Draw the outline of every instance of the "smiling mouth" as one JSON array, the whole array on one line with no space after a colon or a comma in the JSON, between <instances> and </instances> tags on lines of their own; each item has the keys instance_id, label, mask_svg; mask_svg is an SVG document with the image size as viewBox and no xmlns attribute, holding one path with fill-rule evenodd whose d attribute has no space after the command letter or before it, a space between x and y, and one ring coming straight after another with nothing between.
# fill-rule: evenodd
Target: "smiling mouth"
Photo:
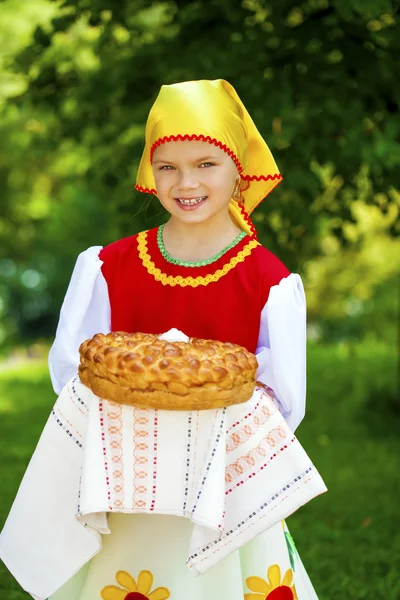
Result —
<instances>
[{"instance_id":1,"label":"smiling mouth","mask_svg":"<svg viewBox=\"0 0 400 600\"><path fill-rule=\"evenodd\" d=\"M208 197L206 196L200 196L202 197L190 198L176 198L176 200L180 203L185 206L192 206L198 204L203 201Z\"/></svg>"}]
</instances>

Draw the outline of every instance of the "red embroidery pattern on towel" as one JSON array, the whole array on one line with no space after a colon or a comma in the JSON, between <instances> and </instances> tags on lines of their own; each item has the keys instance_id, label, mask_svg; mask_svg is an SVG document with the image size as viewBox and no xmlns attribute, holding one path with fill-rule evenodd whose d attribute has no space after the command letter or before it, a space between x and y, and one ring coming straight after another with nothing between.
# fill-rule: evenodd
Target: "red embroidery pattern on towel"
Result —
<instances>
[{"instance_id":1,"label":"red embroidery pattern on towel","mask_svg":"<svg viewBox=\"0 0 400 600\"><path fill-rule=\"evenodd\" d=\"M105 479L107 487L107 497L109 505L109 510L112 511L114 507L112 504L111 499L110 479L109 472L109 462L108 451L109 449L106 440L105 424L104 421L105 419L104 414L104 405L107 402L103 402L99 397L99 411L100 419L101 435L103 455L104 463L105 475Z\"/></svg>"},{"instance_id":2,"label":"red embroidery pattern on towel","mask_svg":"<svg viewBox=\"0 0 400 600\"><path fill-rule=\"evenodd\" d=\"M279 426L271 430L268 435L261 440L260 444L245 455L240 457L234 462L227 466L225 472L225 480L226 484L231 484L236 479L241 476L250 469L257 469L262 461L264 461L269 451L279 444L287 437L287 433L282 426ZM276 454L271 457L272 459Z\"/></svg>"},{"instance_id":3,"label":"red embroidery pattern on towel","mask_svg":"<svg viewBox=\"0 0 400 600\"><path fill-rule=\"evenodd\" d=\"M108 402L104 404L107 406L106 414L108 426L107 429L109 442L111 461L113 490L114 496L114 507L122 507L124 498L124 482L123 459L123 453L122 444L123 438L122 405L114 403Z\"/></svg>"},{"instance_id":4,"label":"red embroidery pattern on towel","mask_svg":"<svg viewBox=\"0 0 400 600\"><path fill-rule=\"evenodd\" d=\"M77 408L80 413L86 417L88 410L86 406L82 404L79 403L75 394L73 393L74 389L71 385L70 383L67 387L68 394L71 401L73 405Z\"/></svg>"},{"instance_id":5,"label":"red embroidery pattern on towel","mask_svg":"<svg viewBox=\"0 0 400 600\"><path fill-rule=\"evenodd\" d=\"M153 446L153 463L152 486L152 498L150 507L150 511L154 511L156 499L157 479L157 468L158 436L158 410L154 410Z\"/></svg>"},{"instance_id":6,"label":"red embroidery pattern on towel","mask_svg":"<svg viewBox=\"0 0 400 600\"><path fill-rule=\"evenodd\" d=\"M143 508L146 506L147 498L148 461L149 439L149 420L148 411L135 408L133 418L133 504L133 508Z\"/></svg>"},{"instance_id":7,"label":"red embroidery pattern on towel","mask_svg":"<svg viewBox=\"0 0 400 600\"><path fill-rule=\"evenodd\" d=\"M267 406L258 404L255 408L254 412L246 422L242 424L242 426L234 430L226 441L226 452L230 452L236 449L240 446L248 441L252 435L253 435L266 423L273 413L271 409Z\"/></svg>"}]
</instances>

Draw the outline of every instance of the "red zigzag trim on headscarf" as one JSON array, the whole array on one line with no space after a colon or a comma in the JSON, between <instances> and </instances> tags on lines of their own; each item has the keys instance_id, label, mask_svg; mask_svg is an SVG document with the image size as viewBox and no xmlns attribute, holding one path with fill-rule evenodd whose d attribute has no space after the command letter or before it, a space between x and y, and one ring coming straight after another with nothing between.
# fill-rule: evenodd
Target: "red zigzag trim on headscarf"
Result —
<instances>
[{"instance_id":1,"label":"red zigzag trim on headscarf","mask_svg":"<svg viewBox=\"0 0 400 600\"><path fill-rule=\"evenodd\" d=\"M262 181L275 180L279 180L284 179L282 175L278 173L273 175L269 174L265 176L263 175L257 176L259 175L242 175L241 173L241 177L243 180L250 181Z\"/></svg>"},{"instance_id":2,"label":"red zigzag trim on headscarf","mask_svg":"<svg viewBox=\"0 0 400 600\"><path fill-rule=\"evenodd\" d=\"M242 203L235 199L233 199L239 207L240 211L241 212L244 219L248 224L250 228L251 232L251 238L255 240L257 240L258 239L256 230L254 224L251 219L244 206Z\"/></svg>"},{"instance_id":3,"label":"red zigzag trim on headscarf","mask_svg":"<svg viewBox=\"0 0 400 600\"><path fill-rule=\"evenodd\" d=\"M216 139L209 136L200 135L194 134L188 134L182 135L178 134L178 135L165 136L161 138L154 142L151 148L150 155L150 162L152 163L153 154L156 148L161 145L167 142L174 141L184 141L186 140L191 141L195 140L198 141L202 141L210 143L220 148L230 156L235 163L240 173L244 170L240 163L237 157L231 149L221 142Z\"/></svg>"},{"instance_id":4,"label":"red zigzag trim on headscarf","mask_svg":"<svg viewBox=\"0 0 400 600\"><path fill-rule=\"evenodd\" d=\"M252 233L251 237L256 240L258 240L257 232L254 224L242 203L235 199L233 199L239 207L243 217L248 224ZM277 184L269 193L275 190L277 186L283 181L283 177L281 175L278 177L270 177L275 179L279 179ZM270 194L267 194L254 208L253 210L259 206L267 197Z\"/></svg>"},{"instance_id":5,"label":"red zigzag trim on headscarf","mask_svg":"<svg viewBox=\"0 0 400 600\"><path fill-rule=\"evenodd\" d=\"M235 153L227 146L215 138L208 136L193 134L185 134L183 135L179 134L177 135L165 136L157 140L153 144L150 151L150 161L152 164L152 158L156 148L165 143L172 141L191 141L195 140L210 143L220 148L232 158L236 165L243 180L250 181L259 181L278 180L283 179L282 175L278 173L277 174L257 175L242 175L243 168Z\"/></svg>"},{"instance_id":6,"label":"red zigzag trim on headscarf","mask_svg":"<svg viewBox=\"0 0 400 600\"><path fill-rule=\"evenodd\" d=\"M279 180L277 185L282 182L283 178L282 174L277 174L273 175L261 176L252 175L254 176L247 175L245 176L241 175L241 179L248 181L254 181L254 180L258 181L265 180L263 181L272 180ZM145 188L137 184L136 183L135 188L139 191L145 193L157 195L157 192L155 189ZM266 196L259 202L261 203L267 196ZM275 187L272 189L275 189L276 185Z\"/></svg>"},{"instance_id":7,"label":"red zigzag trim on headscarf","mask_svg":"<svg viewBox=\"0 0 400 600\"><path fill-rule=\"evenodd\" d=\"M144 193L157 195L157 191L154 189L145 188L137 184L135 185L135 189L139 191Z\"/></svg>"}]
</instances>

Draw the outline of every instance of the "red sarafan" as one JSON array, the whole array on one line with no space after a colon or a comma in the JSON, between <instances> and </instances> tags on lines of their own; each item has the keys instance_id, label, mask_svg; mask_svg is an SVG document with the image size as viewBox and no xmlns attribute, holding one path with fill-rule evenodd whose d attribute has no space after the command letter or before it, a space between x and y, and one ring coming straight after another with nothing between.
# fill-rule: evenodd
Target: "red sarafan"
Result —
<instances>
[{"instance_id":1,"label":"red sarafan","mask_svg":"<svg viewBox=\"0 0 400 600\"><path fill-rule=\"evenodd\" d=\"M213 339L238 344L254 354L256 349L260 326L260 314L268 299L270 288L289 275L288 269L275 255L249 236L245 236L213 263L189 268L168 262L163 255L157 242L157 227L134 236L124 238L102 249L98 257L103 261L102 271L107 283L111 309L111 330L116 331L134 332L141 331L156 334L175 328L194 338ZM206 305L213 313L213 318L203 309Z\"/></svg>"}]
</instances>

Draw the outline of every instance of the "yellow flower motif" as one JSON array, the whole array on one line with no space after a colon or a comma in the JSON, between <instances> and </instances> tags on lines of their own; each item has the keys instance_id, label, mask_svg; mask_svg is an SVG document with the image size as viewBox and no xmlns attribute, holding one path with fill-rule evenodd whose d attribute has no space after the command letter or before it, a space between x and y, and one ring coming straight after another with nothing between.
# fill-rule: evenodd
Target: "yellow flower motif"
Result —
<instances>
[{"instance_id":1,"label":"yellow flower motif","mask_svg":"<svg viewBox=\"0 0 400 600\"><path fill-rule=\"evenodd\" d=\"M170 591L164 587L157 587L154 591L150 591L153 584L153 576L150 571L144 570L139 573L137 582L127 571L118 571L116 574L116 580L121 587L110 585L103 588L100 595L103 600L165 600L170 597Z\"/></svg>"},{"instance_id":2,"label":"yellow flower motif","mask_svg":"<svg viewBox=\"0 0 400 600\"><path fill-rule=\"evenodd\" d=\"M298 600L295 587L293 584L293 571L289 568L285 574L282 581L280 567L276 564L269 567L268 572L268 582L265 580L257 576L251 576L246 579L246 584L251 591L257 593L248 593L244 595L244 600Z\"/></svg>"}]
</instances>

